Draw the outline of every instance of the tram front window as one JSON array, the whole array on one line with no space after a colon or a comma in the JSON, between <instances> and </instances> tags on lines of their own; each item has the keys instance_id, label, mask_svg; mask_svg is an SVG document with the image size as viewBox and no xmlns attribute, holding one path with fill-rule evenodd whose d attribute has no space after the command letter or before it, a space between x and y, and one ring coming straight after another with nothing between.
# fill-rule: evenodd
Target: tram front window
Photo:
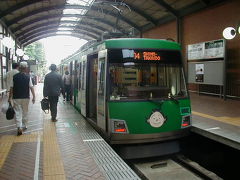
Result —
<instances>
[{"instance_id":1,"label":"tram front window","mask_svg":"<svg viewBox=\"0 0 240 180\"><path fill-rule=\"evenodd\" d=\"M151 99L156 99L174 97L179 98L187 96L186 86L184 81L182 67L179 65L164 64L150 63L138 63L129 62L125 63L110 63L109 72L110 70L110 100L115 100L134 99L138 100Z\"/></svg>"}]
</instances>

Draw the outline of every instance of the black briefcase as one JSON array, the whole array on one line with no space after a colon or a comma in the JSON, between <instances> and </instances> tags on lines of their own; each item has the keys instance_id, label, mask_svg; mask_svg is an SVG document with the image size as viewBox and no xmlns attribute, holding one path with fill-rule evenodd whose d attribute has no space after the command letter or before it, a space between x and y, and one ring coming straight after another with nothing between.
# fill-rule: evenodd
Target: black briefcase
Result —
<instances>
[{"instance_id":1,"label":"black briefcase","mask_svg":"<svg viewBox=\"0 0 240 180\"><path fill-rule=\"evenodd\" d=\"M45 113L49 113L49 100L47 98L43 98L41 101L41 108Z\"/></svg>"}]
</instances>

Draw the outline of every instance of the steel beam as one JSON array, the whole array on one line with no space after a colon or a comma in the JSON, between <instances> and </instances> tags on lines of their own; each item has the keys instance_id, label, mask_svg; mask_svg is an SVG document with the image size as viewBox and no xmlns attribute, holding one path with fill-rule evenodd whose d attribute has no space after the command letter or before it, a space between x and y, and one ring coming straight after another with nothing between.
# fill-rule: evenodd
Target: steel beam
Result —
<instances>
[{"instance_id":1,"label":"steel beam","mask_svg":"<svg viewBox=\"0 0 240 180\"><path fill-rule=\"evenodd\" d=\"M71 34L63 34L49 33L45 33L47 34L40 35L34 38L27 41L23 42L23 45L24 47L32 43L41 39L53 36L67 36L74 37L72 36L79 38L84 39L88 41L93 40L92 38L85 36L87 35L74 34L74 33L70 35Z\"/></svg>"},{"instance_id":2,"label":"steel beam","mask_svg":"<svg viewBox=\"0 0 240 180\"><path fill-rule=\"evenodd\" d=\"M36 3L42 2L45 0L35 0L31 1L26 1L19 3L14 6L9 8L10 9L7 9L4 11L0 13L0 19L9 14L13 13L13 12L18 10L22 8L24 8L28 6Z\"/></svg>"},{"instance_id":3,"label":"steel beam","mask_svg":"<svg viewBox=\"0 0 240 180\"><path fill-rule=\"evenodd\" d=\"M78 29L78 31L72 30L73 31L67 30L69 31L57 30L49 30L45 31L42 31L38 33L32 34L34 35L29 36L24 39L23 39L19 42L23 43L30 40L35 38L36 37L46 34L51 33L55 33L55 35L57 35L56 32L64 32L62 33L67 32L74 32L72 33L87 35L87 36L92 38L93 39L98 39L101 37L98 37L89 33L89 32L83 30L79 31Z\"/></svg>"},{"instance_id":4,"label":"steel beam","mask_svg":"<svg viewBox=\"0 0 240 180\"><path fill-rule=\"evenodd\" d=\"M171 14L177 18L179 16L177 11L173 8L167 3L163 0L153 0L153 1L161 6L171 13Z\"/></svg>"},{"instance_id":5,"label":"steel beam","mask_svg":"<svg viewBox=\"0 0 240 180\"><path fill-rule=\"evenodd\" d=\"M62 27L66 28L68 27L73 28L88 27L92 29L89 29L89 32L92 32L98 34L96 33L101 33L107 30L105 29L91 26L92 25L94 24L83 24L75 26L68 26L64 25L64 22L63 25L59 26L59 22L57 21L55 22L50 22L39 24L33 27L26 29L18 34L16 34L17 39L18 38L22 38L21 37L36 31L42 30L43 29L56 28L56 29ZM69 22L73 22L75 21L71 21Z\"/></svg>"},{"instance_id":6,"label":"steel beam","mask_svg":"<svg viewBox=\"0 0 240 180\"><path fill-rule=\"evenodd\" d=\"M16 23L21 20L35 15L39 13L48 11L52 10L63 9L84 9L92 10L98 12L99 12L99 9L96 7L92 7L89 9L89 7L76 5L58 5L60 6L55 6L43 8L33 11L18 17L9 22L6 22L6 25L9 26L10 26ZM136 29L140 31L140 27L136 24L123 16L112 12L104 9L102 12L103 13L107 15L113 16L114 17L118 17L124 22L128 24ZM59 17L61 17L65 14L59 14ZM75 17L79 17L79 15L75 14Z\"/></svg>"},{"instance_id":7,"label":"steel beam","mask_svg":"<svg viewBox=\"0 0 240 180\"><path fill-rule=\"evenodd\" d=\"M12 30L13 34L14 33L20 30L37 22L44 21L52 19L61 18L57 15L46 15L48 16L43 16L39 18L36 18L32 20L22 24L13 29ZM103 19L103 18L94 17L90 16L79 16L77 17L82 17L89 18L104 24L109 26L113 28L115 27L115 24L112 23L108 21ZM126 34L128 33L122 28L123 27L118 26L116 27L121 33ZM76 15L64 15L61 17L76 17Z\"/></svg>"},{"instance_id":8,"label":"steel beam","mask_svg":"<svg viewBox=\"0 0 240 180\"><path fill-rule=\"evenodd\" d=\"M39 29L30 33L26 34L23 36L17 37L19 41L20 41L27 38L32 36L41 32L44 32L52 30L60 31L62 30L58 30L58 27L60 27L55 25L53 26L49 26L46 28L47 27L40 29ZM81 31L82 30L88 32L88 33L93 35L97 37L101 37L102 34L96 31L91 30L93 29L81 27L71 26L71 28L74 28L71 30L65 30L63 31L68 31L72 32L73 31L75 32L79 30ZM61 26L65 28L66 28L70 26Z\"/></svg>"}]
</instances>

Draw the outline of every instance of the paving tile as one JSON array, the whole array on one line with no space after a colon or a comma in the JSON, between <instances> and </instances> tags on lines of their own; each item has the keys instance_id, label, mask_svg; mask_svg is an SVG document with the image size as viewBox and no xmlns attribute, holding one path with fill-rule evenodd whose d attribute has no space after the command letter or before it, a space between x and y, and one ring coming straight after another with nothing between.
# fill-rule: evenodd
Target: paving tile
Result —
<instances>
[{"instance_id":1,"label":"paving tile","mask_svg":"<svg viewBox=\"0 0 240 180\"><path fill-rule=\"evenodd\" d=\"M36 154L36 141L35 143L31 142L27 142L23 143L13 143L13 144L4 163L4 164L0 170L0 179L17 179L32 180L34 173Z\"/></svg>"}]
</instances>

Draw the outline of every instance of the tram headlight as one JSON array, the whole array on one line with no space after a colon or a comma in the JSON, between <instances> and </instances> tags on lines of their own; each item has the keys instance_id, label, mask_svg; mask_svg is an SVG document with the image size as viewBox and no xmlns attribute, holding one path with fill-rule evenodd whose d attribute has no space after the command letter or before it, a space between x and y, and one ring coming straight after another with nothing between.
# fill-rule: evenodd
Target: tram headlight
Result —
<instances>
[{"instance_id":1,"label":"tram headlight","mask_svg":"<svg viewBox=\"0 0 240 180\"><path fill-rule=\"evenodd\" d=\"M157 128L161 127L164 123L166 121L166 117L165 119L164 116L158 111L154 111L156 112L153 112L147 121L152 127Z\"/></svg>"}]
</instances>

